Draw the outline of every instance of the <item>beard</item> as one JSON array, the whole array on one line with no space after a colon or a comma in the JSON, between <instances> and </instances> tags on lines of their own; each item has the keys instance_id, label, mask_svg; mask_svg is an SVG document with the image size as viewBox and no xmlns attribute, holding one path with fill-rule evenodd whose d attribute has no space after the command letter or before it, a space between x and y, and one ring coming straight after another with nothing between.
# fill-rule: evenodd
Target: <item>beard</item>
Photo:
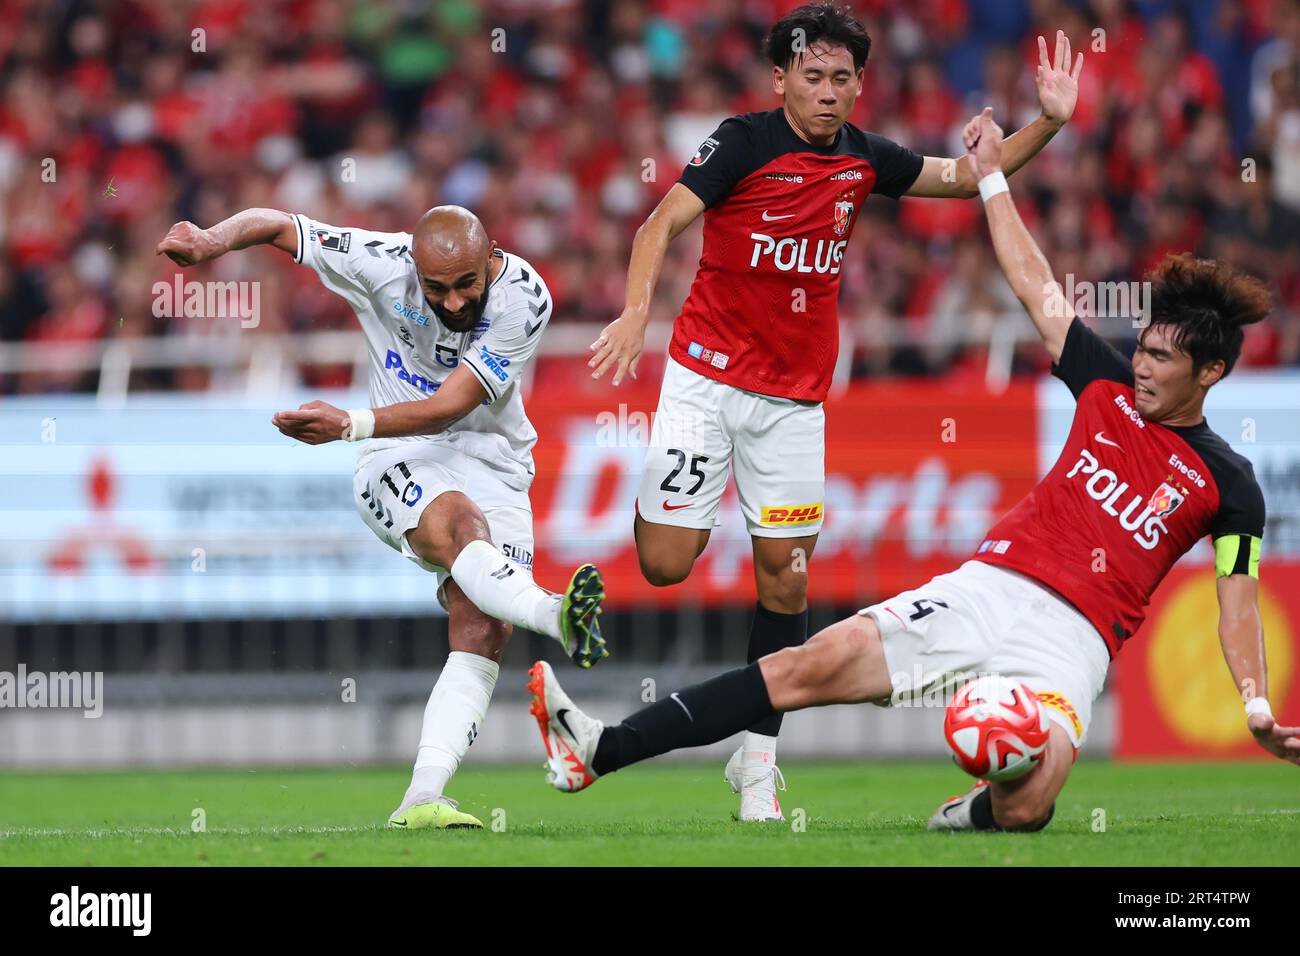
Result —
<instances>
[{"instance_id":1,"label":"beard","mask_svg":"<svg viewBox=\"0 0 1300 956\"><path fill-rule=\"evenodd\" d=\"M445 327L454 332L465 332L473 330L481 318L488 304L489 290L485 289L483 294L478 300L468 301L459 313L452 313L440 305L430 305L437 318Z\"/></svg>"}]
</instances>

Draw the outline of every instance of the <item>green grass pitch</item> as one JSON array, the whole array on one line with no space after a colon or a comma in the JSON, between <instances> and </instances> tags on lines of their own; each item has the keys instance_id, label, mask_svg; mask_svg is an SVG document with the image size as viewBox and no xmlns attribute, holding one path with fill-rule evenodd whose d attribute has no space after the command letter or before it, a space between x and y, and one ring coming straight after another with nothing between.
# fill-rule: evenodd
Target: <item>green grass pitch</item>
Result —
<instances>
[{"instance_id":1,"label":"green grass pitch","mask_svg":"<svg viewBox=\"0 0 1300 956\"><path fill-rule=\"evenodd\" d=\"M539 767L464 767L450 792L489 826L485 831L386 831L381 827L408 780L406 768L88 773L7 773L0 775L0 865L996 865L1300 865L1300 774L1294 766L1279 764L1175 764L1123 765L1087 760L1075 768L1051 826L1040 834L928 833L923 824L938 801L965 788L967 778L943 762L812 763L793 760L785 768L791 785L782 802L790 821L783 825L740 826L729 817L737 804L713 763L653 763L627 769L574 796L550 790ZM196 808L205 815L206 832L191 832ZM1098 809L1105 814L1105 832L1094 831ZM798 810L805 814L803 831L793 825Z\"/></svg>"}]
</instances>

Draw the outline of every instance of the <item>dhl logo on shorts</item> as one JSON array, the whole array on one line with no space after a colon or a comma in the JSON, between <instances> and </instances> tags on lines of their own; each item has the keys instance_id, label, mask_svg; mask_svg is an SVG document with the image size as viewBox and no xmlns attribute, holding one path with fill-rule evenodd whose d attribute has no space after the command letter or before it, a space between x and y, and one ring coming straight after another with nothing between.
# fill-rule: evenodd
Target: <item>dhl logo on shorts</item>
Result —
<instances>
[{"instance_id":1,"label":"dhl logo on shorts","mask_svg":"<svg viewBox=\"0 0 1300 956\"><path fill-rule=\"evenodd\" d=\"M1069 719L1076 735L1076 739L1081 738L1083 733L1082 725L1072 704L1062 694L1046 692L1040 692L1036 694L1041 703L1058 711Z\"/></svg>"},{"instance_id":2,"label":"dhl logo on shorts","mask_svg":"<svg viewBox=\"0 0 1300 956\"><path fill-rule=\"evenodd\" d=\"M823 514L823 502L818 502L813 504L784 507L762 507L761 512L761 523L765 525L797 525L808 524L822 520Z\"/></svg>"}]
</instances>

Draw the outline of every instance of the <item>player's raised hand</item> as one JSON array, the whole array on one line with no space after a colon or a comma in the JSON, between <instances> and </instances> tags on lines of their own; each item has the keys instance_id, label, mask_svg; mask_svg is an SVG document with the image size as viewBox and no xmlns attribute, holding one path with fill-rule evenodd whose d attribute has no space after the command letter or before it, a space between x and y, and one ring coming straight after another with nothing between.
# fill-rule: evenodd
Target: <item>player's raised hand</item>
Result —
<instances>
[{"instance_id":1,"label":"player's raised hand","mask_svg":"<svg viewBox=\"0 0 1300 956\"><path fill-rule=\"evenodd\" d=\"M311 445L316 445L342 439L343 430L349 419L346 411L317 400L299 406L299 410L276 412L271 421L282 434Z\"/></svg>"},{"instance_id":2,"label":"player's raised hand","mask_svg":"<svg viewBox=\"0 0 1300 956\"><path fill-rule=\"evenodd\" d=\"M1300 727L1285 727L1278 725L1273 717L1266 714L1261 713L1248 716L1248 726L1259 745L1274 756L1300 766Z\"/></svg>"},{"instance_id":3,"label":"player's raised hand","mask_svg":"<svg viewBox=\"0 0 1300 956\"><path fill-rule=\"evenodd\" d=\"M963 132L963 141L967 151L967 159L977 180L991 173L1001 171L1001 158L1003 138L1003 129L992 119L992 107L987 107L969 122Z\"/></svg>"},{"instance_id":4,"label":"player's raised hand","mask_svg":"<svg viewBox=\"0 0 1300 956\"><path fill-rule=\"evenodd\" d=\"M174 224L156 249L156 254L165 254L174 262L181 266L192 265L213 259L221 255L226 251L223 245L211 235L210 231L199 228L193 222L183 221Z\"/></svg>"},{"instance_id":5,"label":"player's raised hand","mask_svg":"<svg viewBox=\"0 0 1300 956\"><path fill-rule=\"evenodd\" d=\"M1077 103L1078 95L1078 82L1083 66L1083 54L1079 53L1071 66L1071 49L1069 40L1063 31L1057 30L1054 60L1049 61L1046 39L1040 35L1038 39L1040 59L1034 76L1043 117L1050 121L1063 124L1071 118Z\"/></svg>"},{"instance_id":6,"label":"player's raised hand","mask_svg":"<svg viewBox=\"0 0 1300 956\"><path fill-rule=\"evenodd\" d=\"M620 317L605 327L589 349L594 353L588 364L593 370L592 378L599 380L612 364L616 368L611 382L615 386L620 385L626 372L634 379L644 345L646 319L641 315L625 311Z\"/></svg>"}]
</instances>

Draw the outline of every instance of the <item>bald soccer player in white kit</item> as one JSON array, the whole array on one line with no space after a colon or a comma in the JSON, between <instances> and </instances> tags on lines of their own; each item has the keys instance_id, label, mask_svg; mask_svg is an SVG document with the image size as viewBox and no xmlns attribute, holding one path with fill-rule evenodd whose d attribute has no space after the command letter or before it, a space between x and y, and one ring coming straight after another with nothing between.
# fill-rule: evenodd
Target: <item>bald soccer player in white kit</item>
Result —
<instances>
[{"instance_id":1,"label":"bald soccer player in white kit","mask_svg":"<svg viewBox=\"0 0 1300 956\"><path fill-rule=\"evenodd\" d=\"M449 614L450 654L427 703L411 785L387 825L398 828L481 828L481 821L461 810L443 791L483 725L505 645L515 624L557 639L577 664L587 669L607 655L598 620L605 589L598 569L587 563L576 569L564 594L551 593L534 583L532 510L528 493L534 473L531 450L538 436L523 410L519 379L535 355L553 306L545 283L526 260L497 248L476 216L459 206L430 209L408 234L335 227L273 209L248 209L206 230L184 221L173 226L156 250L185 267L254 245L272 245L316 272L323 285L349 302L360 322L370 354L369 409L342 410L316 400L272 419L282 434L312 445L337 440L362 442L354 479L354 501L367 524L382 541L436 575L438 599Z\"/></svg>"}]
</instances>

